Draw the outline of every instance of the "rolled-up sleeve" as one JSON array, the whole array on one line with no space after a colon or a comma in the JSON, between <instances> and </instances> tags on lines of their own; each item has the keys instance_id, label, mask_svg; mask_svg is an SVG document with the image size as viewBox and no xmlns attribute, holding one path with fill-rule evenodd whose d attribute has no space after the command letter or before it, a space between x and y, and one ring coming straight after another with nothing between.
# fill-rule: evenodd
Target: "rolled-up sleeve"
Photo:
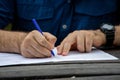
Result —
<instances>
[{"instance_id":1,"label":"rolled-up sleeve","mask_svg":"<svg viewBox=\"0 0 120 80\"><path fill-rule=\"evenodd\" d=\"M14 1L12 0L0 0L0 29L3 29L7 24L12 23L13 19L13 17L14 13L13 15L14 11L13 9L14 7Z\"/></svg>"}]
</instances>

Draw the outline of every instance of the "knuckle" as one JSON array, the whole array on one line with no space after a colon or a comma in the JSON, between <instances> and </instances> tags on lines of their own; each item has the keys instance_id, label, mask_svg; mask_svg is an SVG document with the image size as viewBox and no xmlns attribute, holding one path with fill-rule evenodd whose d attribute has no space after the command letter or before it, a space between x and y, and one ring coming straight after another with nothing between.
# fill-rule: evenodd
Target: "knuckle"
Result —
<instances>
[{"instance_id":1,"label":"knuckle","mask_svg":"<svg viewBox=\"0 0 120 80\"><path fill-rule=\"evenodd\" d=\"M88 31L84 30L80 30L79 33L86 33Z\"/></svg>"},{"instance_id":2,"label":"knuckle","mask_svg":"<svg viewBox=\"0 0 120 80\"><path fill-rule=\"evenodd\" d=\"M88 32L88 34L87 32L88 36L93 37L95 34L92 32Z\"/></svg>"},{"instance_id":3,"label":"knuckle","mask_svg":"<svg viewBox=\"0 0 120 80\"><path fill-rule=\"evenodd\" d=\"M54 42L56 42L57 38L53 36L51 40Z\"/></svg>"},{"instance_id":4,"label":"knuckle","mask_svg":"<svg viewBox=\"0 0 120 80\"><path fill-rule=\"evenodd\" d=\"M47 34L49 33L44 31L43 34Z\"/></svg>"},{"instance_id":5,"label":"knuckle","mask_svg":"<svg viewBox=\"0 0 120 80\"><path fill-rule=\"evenodd\" d=\"M55 42L57 40L58 39L54 36L53 38Z\"/></svg>"},{"instance_id":6,"label":"knuckle","mask_svg":"<svg viewBox=\"0 0 120 80\"><path fill-rule=\"evenodd\" d=\"M39 31L36 30L34 30L29 33L33 33L33 34Z\"/></svg>"},{"instance_id":7,"label":"knuckle","mask_svg":"<svg viewBox=\"0 0 120 80\"><path fill-rule=\"evenodd\" d=\"M33 43L32 38L28 37L26 37L23 41L22 43L23 47L28 46L26 45L30 45L30 42L32 44Z\"/></svg>"},{"instance_id":8,"label":"knuckle","mask_svg":"<svg viewBox=\"0 0 120 80\"><path fill-rule=\"evenodd\" d=\"M78 34L80 31L77 30L72 33L74 34Z\"/></svg>"},{"instance_id":9,"label":"knuckle","mask_svg":"<svg viewBox=\"0 0 120 80\"><path fill-rule=\"evenodd\" d=\"M44 45L46 44L45 40L44 39L40 39L40 43Z\"/></svg>"},{"instance_id":10,"label":"knuckle","mask_svg":"<svg viewBox=\"0 0 120 80\"><path fill-rule=\"evenodd\" d=\"M34 30L30 32L29 35L32 36L38 35L40 33L36 30Z\"/></svg>"}]
</instances>

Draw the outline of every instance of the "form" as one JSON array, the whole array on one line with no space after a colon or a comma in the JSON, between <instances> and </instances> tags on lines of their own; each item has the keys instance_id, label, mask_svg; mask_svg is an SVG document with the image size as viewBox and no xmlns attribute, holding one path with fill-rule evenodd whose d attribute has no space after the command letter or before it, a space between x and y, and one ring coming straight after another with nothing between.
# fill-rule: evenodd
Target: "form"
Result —
<instances>
[{"instance_id":1,"label":"form","mask_svg":"<svg viewBox=\"0 0 120 80\"><path fill-rule=\"evenodd\" d=\"M13 65L28 64L35 64L40 63L38 64L42 63L51 62L55 62L70 61L90 61L94 60L92 61L99 60L118 60L118 58L111 55L103 51L96 49L93 50L89 53L81 53L77 51L70 51L68 55L67 56L57 55L56 53L56 55L49 58L26 58L19 54L9 53L0 53L0 66L6 66ZM54 51L56 51L55 49Z\"/></svg>"}]
</instances>

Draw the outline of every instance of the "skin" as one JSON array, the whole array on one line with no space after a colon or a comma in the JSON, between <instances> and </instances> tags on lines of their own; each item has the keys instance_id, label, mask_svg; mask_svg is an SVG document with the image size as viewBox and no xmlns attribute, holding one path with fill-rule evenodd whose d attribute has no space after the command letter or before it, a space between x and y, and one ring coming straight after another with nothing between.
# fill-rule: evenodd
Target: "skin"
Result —
<instances>
[{"instance_id":1,"label":"skin","mask_svg":"<svg viewBox=\"0 0 120 80\"><path fill-rule=\"evenodd\" d=\"M21 55L23 55L25 57L32 58L36 58L41 57L39 58L47 57L51 57L51 52L50 54L51 49L55 48L54 47L54 45L56 41L56 37L55 37L49 33L45 32L44 32L42 36L38 31L35 30L28 33L23 32L19 32L7 31L0 30L0 36L3 38L0 38L0 52L8 52L21 53Z\"/></svg>"},{"instance_id":2,"label":"skin","mask_svg":"<svg viewBox=\"0 0 120 80\"><path fill-rule=\"evenodd\" d=\"M58 54L61 55L65 56L68 55L68 54L70 50L74 50L74 49L79 51L82 52L90 52L92 50L92 46L97 47L99 47L105 44L106 42L106 38L104 34L99 30L93 30L95 31L91 30L78 30L80 31L75 31L69 34L61 43L57 48L58 50ZM116 26L115 29L116 30L115 33L115 38L113 44L113 45L118 46L120 45L120 40L119 42L120 38L120 35L119 37L120 31L120 26Z\"/></svg>"},{"instance_id":3,"label":"skin","mask_svg":"<svg viewBox=\"0 0 120 80\"><path fill-rule=\"evenodd\" d=\"M54 45L56 41L56 37L55 37L49 33L44 32L44 34L43 32L44 36L37 31L36 30L31 32L25 37L25 39L23 41L21 45L21 53L23 56L32 58L37 57L41 57L42 58L47 57L51 57L51 53L50 52L54 47Z\"/></svg>"},{"instance_id":4,"label":"skin","mask_svg":"<svg viewBox=\"0 0 120 80\"><path fill-rule=\"evenodd\" d=\"M99 30L94 31L90 30L81 30L79 31L75 31L69 34L61 43L58 47L58 53L61 55L66 56L69 52L71 50L77 50L81 52L90 52L92 48L92 46L97 47L101 46L102 45L106 42L104 34Z\"/></svg>"},{"instance_id":5,"label":"skin","mask_svg":"<svg viewBox=\"0 0 120 80\"><path fill-rule=\"evenodd\" d=\"M43 35L41 35L38 31L34 30L28 33L22 32L6 31L0 30L0 52L5 52L16 53L20 54L25 57L30 58L41 58L50 57L52 56L50 52L54 47L55 41L56 43L57 38L51 34L47 32L43 32ZM90 52L92 50L92 46L96 47L100 47L102 45L106 43L106 39L104 34L99 30L78 30L80 31L75 31L69 34L68 35L61 43L58 47L57 45L58 53L59 54L64 56L68 55L69 51L72 50L77 50L81 52ZM113 45L118 46L120 46L120 35L119 37L120 31L120 27L116 26L115 37Z\"/></svg>"}]
</instances>

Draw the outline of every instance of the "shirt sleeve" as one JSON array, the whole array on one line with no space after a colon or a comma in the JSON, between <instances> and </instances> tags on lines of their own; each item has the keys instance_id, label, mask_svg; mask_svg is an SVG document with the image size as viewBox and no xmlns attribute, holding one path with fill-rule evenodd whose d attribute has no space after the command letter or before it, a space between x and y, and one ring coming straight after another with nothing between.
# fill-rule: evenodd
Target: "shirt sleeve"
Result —
<instances>
[{"instance_id":1,"label":"shirt sleeve","mask_svg":"<svg viewBox=\"0 0 120 80\"><path fill-rule=\"evenodd\" d=\"M72 16L74 17L73 20L72 24L74 27L75 25L74 30L78 29L76 30L84 30L89 29L87 30L100 29L98 28L102 25L101 24L105 23L109 23L114 25L115 24L119 21L115 20L117 19L116 12L116 1L118 0L75 0L76 2L74 3L75 7L74 10L75 8L74 12L76 13Z\"/></svg>"},{"instance_id":2,"label":"shirt sleeve","mask_svg":"<svg viewBox=\"0 0 120 80\"><path fill-rule=\"evenodd\" d=\"M7 24L12 23L13 19L13 14L14 10L13 9L14 5L14 1L12 0L0 0L0 29L3 29Z\"/></svg>"}]
</instances>

